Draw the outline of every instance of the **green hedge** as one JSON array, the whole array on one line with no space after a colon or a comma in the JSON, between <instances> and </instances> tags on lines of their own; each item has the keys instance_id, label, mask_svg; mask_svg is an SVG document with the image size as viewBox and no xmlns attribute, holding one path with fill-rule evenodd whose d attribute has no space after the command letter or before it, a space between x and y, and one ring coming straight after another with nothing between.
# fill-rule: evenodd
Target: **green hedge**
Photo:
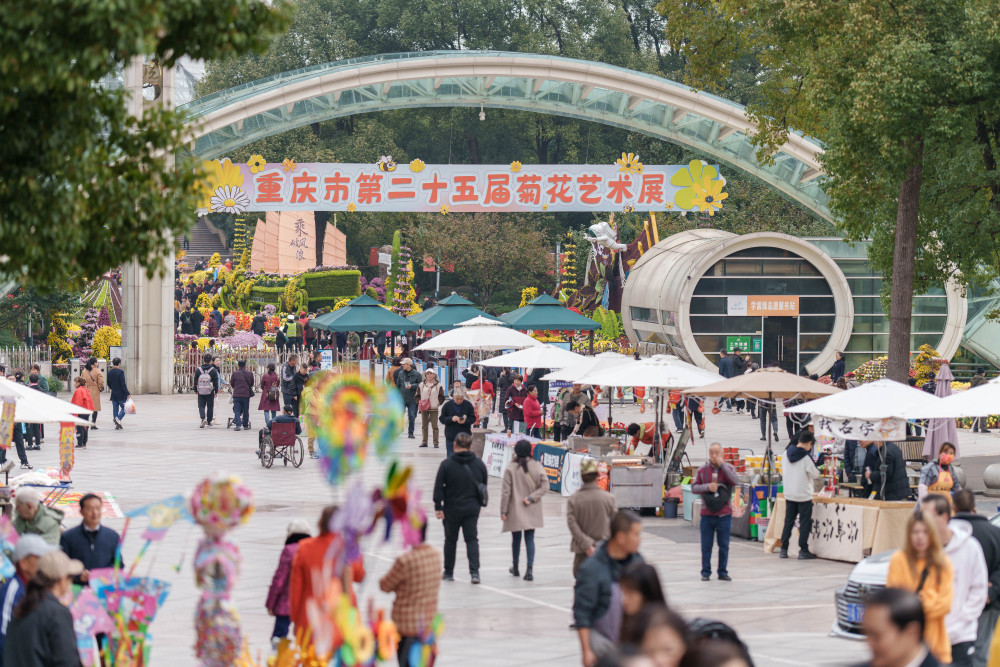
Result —
<instances>
[{"instance_id":1,"label":"green hedge","mask_svg":"<svg viewBox=\"0 0 1000 667\"><path fill-rule=\"evenodd\" d=\"M328 308L332 309L336 303L343 299L353 299L360 295L338 295L328 298L309 298L309 308L311 312L318 312L324 308Z\"/></svg>"},{"instance_id":2,"label":"green hedge","mask_svg":"<svg viewBox=\"0 0 1000 667\"><path fill-rule=\"evenodd\" d=\"M254 303L269 304L279 306L282 297L284 293L284 287L265 287L254 285L251 290L250 301Z\"/></svg>"},{"instance_id":3,"label":"green hedge","mask_svg":"<svg viewBox=\"0 0 1000 667\"><path fill-rule=\"evenodd\" d=\"M361 274L359 270L332 270L319 272L309 272L301 274L302 287L309 293L309 305L312 310L316 310L315 301L328 301L336 295L345 295L351 298L359 296L361 292L360 287ZM337 296L337 298L346 298L343 296Z\"/></svg>"}]
</instances>

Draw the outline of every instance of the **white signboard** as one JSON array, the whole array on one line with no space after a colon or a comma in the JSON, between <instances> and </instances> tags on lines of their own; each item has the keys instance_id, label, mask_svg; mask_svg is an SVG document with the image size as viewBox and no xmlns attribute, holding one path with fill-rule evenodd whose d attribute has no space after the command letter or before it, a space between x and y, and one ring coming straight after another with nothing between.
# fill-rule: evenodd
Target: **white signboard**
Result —
<instances>
[{"instance_id":1,"label":"white signboard","mask_svg":"<svg viewBox=\"0 0 1000 667\"><path fill-rule=\"evenodd\" d=\"M333 350L325 349L320 350L321 354L321 363L320 368L323 370L331 370L333 367Z\"/></svg>"},{"instance_id":2,"label":"white signboard","mask_svg":"<svg viewBox=\"0 0 1000 667\"><path fill-rule=\"evenodd\" d=\"M906 420L894 418L872 419L851 419L827 417L813 415L812 422L815 426L816 436L825 436L847 440L868 441L891 441L904 440L906 436Z\"/></svg>"},{"instance_id":3,"label":"white signboard","mask_svg":"<svg viewBox=\"0 0 1000 667\"><path fill-rule=\"evenodd\" d=\"M832 503L813 503L812 524L809 542L809 549L821 558L859 563L864 557L864 541L863 518L865 508L860 505ZM793 544L797 544L797 537L790 540Z\"/></svg>"},{"instance_id":4,"label":"white signboard","mask_svg":"<svg viewBox=\"0 0 1000 667\"><path fill-rule=\"evenodd\" d=\"M747 295L731 295L727 297L727 315L732 316L747 316Z\"/></svg>"},{"instance_id":5,"label":"white signboard","mask_svg":"<svg viewBox=\"0 0 1000 667\"><path fill-rule=\"evenodd\" d=\"M585 455L568 452L564 458L562 472L562 482L561 495L568 497L572 495L583 486L580 470L580 465Z\"/></svg>"},{"instance_id":6,"label":"white signboard","mask_svg":"<svg viewBox=\"0 0 1000 667\"><path fill-rule=\"evenodd\" d=\"M487 440L485 444L484 456L483 460L490 476L498 477L502 477L507 464L513 459L513 448L502 442Z\"/></svg>"},{"instance_id":7,"label":"white signboard","mask_svg":"<svg viewBox=\"0 0 1000 667\"><path fill-rule=\"evenodd\" d=\"M382 265L386 265L387 266L391 264L391 253L383 253L379 252L378 255L378 263Z\"/></svg>"}]
</instances>

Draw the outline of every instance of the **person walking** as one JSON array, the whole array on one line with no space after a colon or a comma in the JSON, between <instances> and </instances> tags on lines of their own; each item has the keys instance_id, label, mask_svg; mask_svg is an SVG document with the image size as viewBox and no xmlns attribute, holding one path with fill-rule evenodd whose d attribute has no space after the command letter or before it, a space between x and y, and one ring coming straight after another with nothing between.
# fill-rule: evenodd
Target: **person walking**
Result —
<instances>
[{"instance_id":1,"label":"person walking","mask_svg":"<svg viewBox=\"0 0 1000 667\"><path fill-rule=\"evenodd\" d=\"M420 373L413 368L413 361L408 357L401 360L402 369L396 374L395 384L403 399L407 414L407 431L409 439L415 439L415 423L418 410L418 388L422 380Z\"/></svg>"},{"instance_id":2,"label":"person walking","mask_svg":"<svg viewBox=\"0 0 1000 667\"><path fill-rule=\"evenodd\" d=\"M732 511L730 504L731 491L740 481L731 465L724 462L722 446L718 443L713 443L709 449L709 462L698 469L691 491L702 496L702 508L700 514L700 531L702 560L701 577L702 581L709 581L711 573L711 560L713 541L717 541L719 553L717 571L719 580L732 581L727 569L731 531Z\"/></svg>"},{"instance_id":3,"label":"person walking","mask_svg":"<svg viewBox=\"0 0 1000 667\"><path fill-rule=\"evenodd\" d=\"M599 658L612 652L619 638L623 613L622 593L618 582L621 572L632 564L644 561L638 552L641 540L641 519L631 511L621 510L616 513L610 523L609 539L600 545L581 567L575 580L573 608L574 623L581 646L582 664L586 667L592 667Z\"/></svg>"},{"instance_id":4,"label":"person walking","mask_svg":"<svg viewBox=\"0 0 1000 667\"><path fill-rule=\"evenodd\" d=\"M301 519L295 519L288 525L284 545L266 597L265 608L271 616L275 618L271 637L272 647L276 647L279 641L288 637L291 624L290 609L290 589L292 564L300 542L311 537L310 530L308 523Z\"/></svg>"},{"instance_id":5,"label":"person walking","mask_svg":"<svg viewBox=\"0 0 1000 667\"><path fill-rule=\"evenodd\" d=\"M446 399L443 387L434 371L429 369L424 372L424 380L418 385L418 393L419 397L418 408L421 414L422 426L422 442L420 447L428 447L429 430L433 429L433 442L434 448L439 448L439 409Z\"/></svg>"},{"instance_id":6,"label":"person walking","mask_svg":"<svg viewBox=\"0 0 1000 667\"><path fill-rule=\"evenodd\" d=\"M18 539L12 558L15 571L15 575L6 581L0 589L0 667L4 666L3 653L3 647L10 622L12 618L14 609L24 595L28 585L35 577L39 559L43 556L56 548L37 535L25 535Z\"/></svg>"},{"instance_id":7,"label":"person walking","mask_svg":"<svg viewBox=\"0 0 1000 667\"><path fill-rule=\"evenodd\" d=\"M951 563L954 575L952 589L953 594L951 608L945 619L945 626L951 646L952 665L956 667L971 667L977 635L979 618L987 602L989 581L985 558L979 542L972 537L972 527L968 522L962 521L951 522L951 504L945 496L931 492L920 503L920 509L928 518L936 523L937 531L945 554Z\"/></svg>"},{"instance_id":8,"label":"person walking","mask_svg":"<svg viewBox=\"0 0 1000 667\"><path fill-rule=\"evenodd\" d=\"M18 535L35 534L42 536L47 542L53 545L58 545L61 536L60 526L65 514L62 510L48 507L41 502L41 498L37 490L32 487L20 487L15 495L14 504L15 516L12 523Z\"/></svg>"},{"instance_id":9,"label":"person walking","mask_svg":"<svg viewBox=\"0 0 1000 667\"><path fill-rule=\"evenodd\" d=\"M434 486L433 497L436 518L443 521L445 535L443 580L453 581L458 533L460 528L464 537L472 584L480 584L480 565L477 527L481 508L486 506L487 499L484 495L488 479L488 472L483 462L471 452L471 436L467 433L459 433L454 440L454 453L440 463Z\"/></svg>"},{"instance_id":10,"label":"person walking","mask_svg":"<svg viewBox=\"0 0 1000 667\"><path fill-rule=\"evenodd\" d=\"M673 422L677 433L682 433L684 428L684 411L685 401L682 394L678 391L670 390L668 398L668 409L672 416Z\"/></svg>"},{"instance_id":11,"label":"person walking","mask_svg":"<svg viewBox=\"0 0 1000 667\"><path fill-rule=\"evenodd\" d=\"M298 356L292 353L281 367L280 378L280 389L283 399L283 406L293 406L295 396L295 376L297 371L298 361Z\"/></svg>"},{"instance_id":12,"label":"person walking","mask_svg":"<svg viewBox=\"0 0 1000 667\"><path fill-rule=\"evenodd\" d=\"M538 399L538 389L536 385L529 385L527 393L522 404L522 412L526 430L526 434L539 439L543 437L542 430L542 409Z\"/></svg>"},{"instance_id":13,"label":"person walking","mask_svg":"<svg viewBox=\"0 0 1000 667\"><path fill-rule=\"evenodd\" d=\"M307 438L307 447L309 455L311 459L318 459L319 455L315 448L315 443L317 436L316 432L310 425L311 421L308 416L318 408L313 404L315 392L315 385L307 383L303 387L299 402L300 414L300 424L306 432Z\"/></svg>"},{"instance_id":14,"label":"person walking","mask_svg":"<svg viewBox=\"0 0 1000 667\"><path fill-rule=\"evenodd\" d=\"M441 555L426 542L426 521L420 528L420 543L398 557L389 570L379 581L379 589L386 593L395 593L391 617L400 636L396 653L400 667L417 667L409 660L412 647L427 635L437 611L442 567Z\"/></svg>"},{"instance_id":15,"label":"person walking","mask_svg":"<svg viewBox=\"0 0 1000 667\"><path fill-rule=\"evenodd\" d=\"M725 349L720 349L719 354L720 358L718 368L719 375L727 379L734 377L736 374L736 370L733 358L728 355ZM720 408L724 405L726 411L732 411L732 402L730 398L725 398L718 402Z\"/></svg>"},{"instance_id":16,"label":"person walking","mask_svg":"<svg viewBox=\"0 0 1000 667\"><path fill-rule=\"evenodd\" d=\"M916 512L908 516L906 528L906 539L901 549L891 555L886 583L888 587L902 589L918 595L922 604L925 616L924 636L934 657L945 665L951 663L951 646L944 620L952 608L954 571L951 563L941 546L935 521L922 512Z\"/></svg>"},{"instance_id":17,"label":"person walking","mask_svg":"<svg viewBox=\"0 0 1000 667\"><path fill-rule=\"evenodd\" d=\"M81 375L73 379L76 387L70 402L79 406L84 412L78 413L85 418L93 413L93 402L89 391L86 386L86 381ZM89 430L88 426L76 425L76 431L77 441L76 448L86 448L88 440Z\"/></svg>"},{"instance_id":18,"label":"person walking","mask_svg":"<svg viewBox=\"0 0 1000 667\"><path fill-rule=\"evenodd\" d=\"M920 598L916 594L897 588L880 588L869 594L865 602L862 630L873 658L865 667L939 667L939 663L924 640L926 632L926 619L925 610Z\"/></svg>"},{"instance_id":19,"label":"person walking","mask_svg":"<svg viewBox=\"0 0 1000 667\"><path fill-rule=\"evenodd\" d=\"M201 420L200 428L205 428L206 425L211 426L213 420L215 399L220 387L220 378L219 373L212 362L212 356L209 352L203 355L203 364L195 372L195 382L198 399L198 407Z\"/></svg>"},{"instance_id":20,"label":"person walking","mask_svg":"<svg viewBox=\"0 0 1000 667\"><path fill-rule=\"evenodd\" d=\"M508 419L509 423L508 430L514 433L524 433L524 427L523 403L528 394L528 390L523 384L523 379L521 375L515 374L512 379L512 384L507 390L503 400L504 404L504 408L508 415Z\"/></svg>"},{"instance_id":21,"label":"person walking","mask_svg":"<svg viewBox=\"0 0 1000 667\"><path fill-rule=\"evenodd\" d=\"M441 407L439 420L445 427L446 455L452 457L455 439L462 434L468 435L471 441L471 432L472 426L475 421L475 413L472 404L465 398L466 394L464 387L459 387L455 389L451 400L446 401Z\"/></svg>"},{"instance_id":22,"label":"person walking","mask_svg":"<svg viewBox=\"0 0 1000 667\"><path fill-rule=\"evenodd\" d=\"M814 482L820 475L811 455L815 442L814 434L806 430L801 432L797 443L787 447L785 454L783 473L785 508L785 514L781 540L780 558L787 559L791 536L797 515L799 522L799 547L798 560L816 559L815 555L809 551L808 541L812 526Z\"/></svg>"},{"instance_id":23,"label":"person walking","mask_svg":"<svg viewBox=\"0 0 1000 667\"><path fill-rule=\"evenodd\" d=\"M991 642L997 622L1000 617L1000 528L996 527L984 516L977 513L975 497L971 491L965 489L954 492L953 501L955 513L950 524L965 522L970 526L973 538L978 542L983 552L988 576L987 603L979 616L974 653L972 663L974 667L986 667L989 656Z\"/></svg>"},{"instance_id":24,"label":"person walking","mask_svg":"<svg viewBox=\"0 0 1000 667\"><path fill-rule=\"evenodd\" d=\"M269 429L274 418L281 407L280 398L281 400L280 380L276 372L276 364L270 361L267 366L267 370L261 378L261 397L258 406L258 410L264 411L265 425Z\"/></svg>"},{"instance_id":25,"label":"person walking","mask_svg":"<svg viewBox=\"0 0 1000 667\"><path fill-rule=\"evenodd\" d=\"M582 485L568 500L566 512L567 522L571 537L570 550L574 554L573 573L575 578L583 562L594 553L599 543L608 539L610 535L610 521L617 511L616 501L613 494L600 488L597 483L599 471L597 461L590 458L584 458L580 465Z\"/></svg>"},{"instance_id":26,"label":"person walking","mask_svg":"<svg viewBox=\"0 0 1000 667\"><path fill-rule=\"evenodd\" d=\"M249 429L249 412L250 400L254 395L255 378L252 372L246 369L247 361L241 358L238 362L238 368L231 374L230 383L232 390L234 417L234 431L239 431L243 429Z\"/></svg>"},{"instance_id":27,"label":"person walking","mask_svg":"<svg viewBox=\"0 0 1000 667\"><path fill-rule=\"evenodd\" d=\"M119 549L120 537L116 531L101 524L103 505L102 499L94 493L87 493L80 499L79 503L82 520L79 525L66 531L60 538L60 547L71 558L81 561L85 568L74 583L88 584L91 570L116 567L121 567L122 563Z\"/></svg>"},{"instance_id":28,"label":"person walking","mask_svg":"<svg viewBox=\"0 0 1000 667\"><path fill-rule=\"evenodd\" d=\"M549 489L548 477L543 466L532 457L532 447L528 441L522 439L515 444L514 451L515 459L508 464L503 473L500 512L504 532L511 532L513 565L508 571L514 576L520 576L519 561L521 539L523 534L527 559L524 581L533 581L533 567L535 552L535 530L544 526L541 501Z\"/></svg>"},{"instance_id":29,"label":"person walking","mask_svg":"<svg viewBox=\"0 0 1000 667\"><path fill-rule=\"evenodd\" d=\"M94 410L92 414L93 430L98 430L96 423L98 415L101 409L100 393L104 390L105 386L104 376L99 367L96 357L91 356L88 360L84 368L81 372L81 376L85 379L87 387L91 394L92 401L94 405Z\"/></svg>"},{"instance_id":30,"label":"person walking","mask_svg":"<svg viewBox=\"0 0 1000 667\"><path fill-rule=\"evenodd\" d=\"M116 430L123 430L122 421L126 413L125 408L125 404L130 396L130 392L127 387L125 374L121 366L121 359L116 357L112 361L112 368L108 371L107 382L110 393L113 411L113 420Z\"/></svg>"},{"instance_id":31,"label":"person walking","mask_svg":"<svg viewBox=\"0 0 1000 667\"><path fill-rule=\"evenodd\" d=\"M261 310L257 310L255 315L251 322L250 329L252 333L259 336L263 336L266 331L266 319L263 315Z\"/></svg>"},{"instance_id":32,"label":"person walking","mask_svg":"<svg viewBox=\"0 0 1000 667\"><path fill-rule=\"evenodd\" d=\"M692 426L696 426L698 430L700 439L705 437L704 404L705 399L703 397L689 396L687 400L687 410L690 417Z\"/></svg>"},{"instance_id":33,"label":"person walking","mask_svg":"<svg viewBox=\"0 0 1000 667\"><path fill-rule=\"evenodd\" d=\"M83 565L80 561L71 559L58 549L40 556L35 576L28 584L23 597L15 607L6 633L12 640L4 642L4 664L13 667L80 667L82 663L79 655L71 611L60 601L72 595L71 577L79 575L83 570Z\"/></svg>"}]
</instances>

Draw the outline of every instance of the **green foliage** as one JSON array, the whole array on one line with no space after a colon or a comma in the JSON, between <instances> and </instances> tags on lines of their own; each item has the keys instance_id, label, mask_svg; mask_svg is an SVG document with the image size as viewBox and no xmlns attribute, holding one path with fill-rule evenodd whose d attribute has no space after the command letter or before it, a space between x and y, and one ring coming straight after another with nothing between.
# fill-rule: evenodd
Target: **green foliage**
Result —
<instances>
[{"instance_id":1,"label":"green foliage","mask_svg":"<svg viewBox=\"0 0 1000 667\"><path fill-rule=\"evenodd\" d=\"M64 384L62 380L54 375L52 375L47 377L49 391L57 393L63 390Z\"/></svg>"},{"instance_id":2,"label":"green foliage","mask_svg":"<svg viewBox=\"0 0 1000 667\"><path fill-rule=\"evenodd\" d=\"M243 310L254 307L260 304L272 304L279 308L283 308L282 303L285 291L285 287L264 287L253 284L254 281L247 281L251 286L248 291L249 297ZM242 301L240 305L244 305Z\"/></svg>"},{"instance_id":3,"label":"green foliage","mask_svg":"<svg viewBox=\"0 0 1000 667\"><path fill-rule=\"evenodd\" d=\"M240 54L265 46L273 30L283 27L284 4L250 0L101 2L92 0L7 0L0 15L0 123L6 140L0 144L0 208L3 212L0 247L13 261L2 266L7 275L39 285L54 285L95 277L124 262L138 258L150 273L162 266L162 259L171 249L171 239L189 227L197 200L195 189L199 176L189 163L179 159L175 170L169 160L185 147L183 113L148 107L139 119L128 117L123 91L116 86L96 85L101 79L115 79L133 54L149 54L167 68L186 55L200 60Z\"/></svg>"},{"instance_id":4,"label":"green foliage","mask_svg":"<svg viewBox=\"0 0 1000 667\"><path fill-rule=\"evenodd\" d=\"M51 319L57 313L72 311L80 297L75 293L59 289L41 290L31 285L14 289L8 296L0 299L0 330L10 330L19 329L26 326L27 318L32 318L36 332L40 321L42 331L49 329ZM4 187L0 181L0 191ZM4 169L0 165L0 172Z\"/></svg>"},{"instance_id":5,"label":"green foliage","mask_svg":"<svg viewBox=\"0 0 1000 667\"><path fill-rule=\"evenodd\" d=\"M98 329L94 335L91 354L98 358L109 359L110 349L111 346L121 346L121 335L113 327L105 326Z\"/></svg>"},{"instance_id":6,"label":"green foliage","mask_svg":"<svg viewBox=\"0 0 1000 667\"><path fill-rule=\"evenodd\" d=\"M308 272L301 275L302 285L308 293L310 306L314 312L318 306L313 301L321 301L323 306L330 305L325 302L334 297L346 297L353 298L360 295L360 271L355 269L336 269L327 271Z\"/></svg>"},{"instance_id":7,"label":"green foliage","mask_svg":"<svg viewBox=\"0 0 1000 667\"><path fill-rule=\"evenodd\" d=\"M367 287L364 293L368 296L373 299L378 300L377 290L373 287Z\"/></svg>"},{"instance_id":8,"label":"green foliage","mask_svg":"<svg viewBox=\"0 0 1000 667\"><path fill-rule=\"evenodd\" d=\"M598 305L590 318L602 325L599 334L602 339L610 341L617 341L623 333L621 317L617 312L607 310Z\"/></svg>"}]
</instances>

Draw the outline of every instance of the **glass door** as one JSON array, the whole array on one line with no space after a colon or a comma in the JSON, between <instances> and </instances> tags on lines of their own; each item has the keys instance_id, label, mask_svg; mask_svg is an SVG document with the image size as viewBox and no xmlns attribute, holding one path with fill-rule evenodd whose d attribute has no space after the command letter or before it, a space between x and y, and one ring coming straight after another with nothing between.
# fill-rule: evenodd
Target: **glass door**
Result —
<instances>
[{"instance_id":1,"label":"glass door","mask_svg":"<svg viewBox=\"0 0 1000 667\"><path fill-rule=\"evenodd\" d=\"M793 317L768 316L763 318L763 335L762 346L764 367L776 365L788 372L797 373L798 343L798 325L797 318Z\"/></svg>"}]
</instances>

